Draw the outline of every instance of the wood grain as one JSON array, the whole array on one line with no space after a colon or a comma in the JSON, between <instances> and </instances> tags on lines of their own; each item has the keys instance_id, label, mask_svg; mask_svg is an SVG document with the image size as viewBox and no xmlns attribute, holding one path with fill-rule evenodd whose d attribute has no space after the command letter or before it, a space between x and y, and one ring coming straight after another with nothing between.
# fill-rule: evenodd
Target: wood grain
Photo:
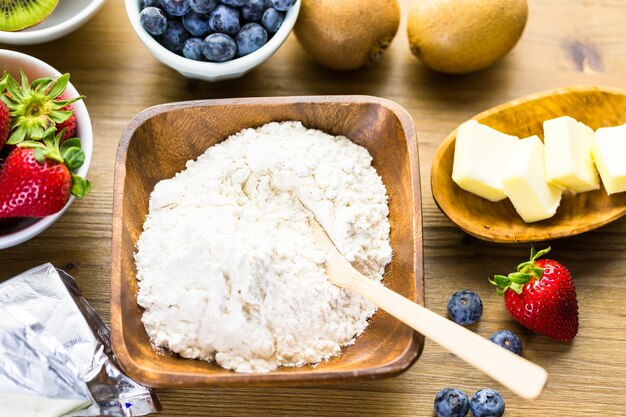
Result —
<instances>
[{"instance_id":1,"label":"wood grain","mask_svg":"<svg viewBox=\"0 0 626 417\"><path fill-rule=\"evenodd\" d=\"M171 178L183 169L188 160L195 159L208 148L244 128L257 127L273 121L300 120L307 127L345 136L367 149L373 157L373 165L381 176L388 192L391 230L390 240L394 255L384 274L385 285L417 303L424 303L420 186L415 131L409 115L397 104L377 98L360 96L320 97L271 98L197 101L153 107L133 119L122 136L116 163L112 255L111 327L114 350L124 369L139 382L155 387L235 387L300 385L316 383L334 383L351 380L367 380L396 375L408 369L418 357L423 347L423 337L381 310L375 314L365 332L339 356L313 367L282 368L265 374L243 374L225 370L213 363L185 359L173 354L156 352L152 347L141 320L142 311L135 302L138 288L134 258L135 248L147 214L150 194L159 180Z\"/></svg>"},{"instance_id":2,"label":"wood grain","mask_svg":"<svg viewBox=\"0 0 626 417\"><path fill-rule=\"evenodd\" d=\"M581 315L579 336L570 344L556 343L526 331L512 321L486 278L495 273L507 273L528 256L529 245L502 245L483 241L467 235L446 218L436 206L430 192L430 168L437 146L462 122L491 107L533 93L559 87L594 84L626 88L626 27L623 23L626 7L623 0L529 0L529 22L519 44L500 63L482 72L461 76L447 76L430 72L410 54L404 26L377 66L350 73L337 73L320 68L307 57L292 35L273 58L242 79L216 84L188 81L156 61L137 39L125 17L122 0L109 0L93 21L69 36L45 45L26 47L2 46L31 54L72 75L72 83L83 93L94 124L95 146L90 175L95 187L89 198L78 202L52 227L31 242L0 252L0 276L4 279L47 261L70 271L97 312L108 322L110 289L113 176L118 141L131 118L147 107L166 102L216 98L325 94L367 94L392 99L408 110L416 125L422 176L424 256L426 306L445 316L447 299L456 290L468 288L481 294L484 306L483 318L471 329L486 337L504 327L521 335L525 357L545 367L552 377L543 395L533 402L518 399L509 391L469 368L448 352L427 341L422 356L409 371L394 379L309 388L160 390L165 417L306 416L362 416L415 417L432 416L433 398L442 387L457 386L470 394L485 386L500 389L506 401L507 416L626 416L626 308L623 301L626 288L626 218L582 235L550 242L553 256L571 269L576 282ZM410 0L402 0L403 25Z\"/></svg>"},{"instance_id":3,"label":"wood grain","mask_svg":"<svg viewBox=\"0 0 626 417\"><path fill-rule=\"evenodd\" d=\"M603 187L598 190L577 194L565 192L555 216L546 220L528 224L521 219L510 200L506 199L498 203L491 202L460 188L452 179L456 134L456 129L441 144L433 159L431 173L431 189L436 203L448 218L469 234L488 241L504 243L529 242L539 242L576 235L605 225L626 214L626 193L619 193L609 196ZM536 135L543 139L543 121L569 115L595 130L602 127L616 126L626 123L626 91L595 87L568 87L544 92L521 98L485 111L472 118L477 121L505 133L523 138Z\"/></svg>"}]
</instances>

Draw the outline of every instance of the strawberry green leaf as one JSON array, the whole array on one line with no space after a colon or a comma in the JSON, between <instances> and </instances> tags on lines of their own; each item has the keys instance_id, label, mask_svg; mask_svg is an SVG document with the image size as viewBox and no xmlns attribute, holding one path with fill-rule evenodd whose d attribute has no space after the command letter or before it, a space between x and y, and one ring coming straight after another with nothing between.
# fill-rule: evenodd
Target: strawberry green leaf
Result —
<instances>
[{"instance_id":1,"label":"strawberry green leaf","mask_svg":"<svg viewBox=\"0 0 626 417\"><path fill-rule=\"evenodd\" d=\"M29 86L29 82L27 77L23 69L20 69L20 75L21 79L22 87L24 90L28 88Z\"/></svg>"},{"instance_id":2,"label":"strawberry green leaf","mask_svg":"<svg viewBox=\"0 0 626 417\"><path fill-rule=\"evenodd\" d=\"M63 158L69 170L74 170L82 166L85 160L85 155L83 151L79 148L75 147L68 148L63 154Z\"/></svg>"},{"instance_id":3,"label":"strawberry green leaf","mask_svg":"<svg viewBox=\"0 0 626 417\"><path fill-rule=\"evenodd\" d=\"M512 283L509 288L510 289L518 294L521 294L523 290L523 285L521 284L516 283Z\"/></svg>"},{"instance_id":4,"label":"strawberry green leaf","mask_svg":"<svg viewBox=\"0 0 626 417\"><path fill-rule=\"evenodd\" d=\"M42 87L47 86L52 82L52 78L48 77L43 77L45 78L40 78L36 80L31 83L31 89L33 89L37 90Z\"/></svg>"},{"instance_id":5,"label":"strawberry green leaf","mask_svg":"<svg viewBox=\"0 0 626 417\"><path fill-rule=\"evenodd\" d=\"M30 136L34 139L41 139L45 137L45 131L42 125L36 125L32 127Z\"/></svg>"},{"instance_id":6,"label":"strawberry green leaf","mask_svg":"<svg viewBox=\"0 0 626 417\"><path fill-rule=\"evenodd\" d=\"M73 112L69 110L56 110L52 112L51 112L49 116L51 120L58 124L58 123L62 123L66 121L72 116Z\"/></svg>"},{"instance_id":7,"label":"strawberry green leaf","mask_svg":"<svg viewBox=\"0 0 626 417\"><path fill-rule=\"evenodd\" d=\"M75 197L81 198L85 197L92 189L92 185L90 181L81 177L76 175L72 175L72 184L71 191L72 195L77 196Z\"/></svg>"},{"instance_id":8,"label":"strawberry green leaf","mask_svg":"<svg viewBox=\"0 0 626 417\"><path fill-rule=\"evenodd\" d=\"M70 74L64 74L56 80L48 92L48 96L54 99L61 95L65 90L69 82Z\"/></svg>"},{"instance_id":9,"label":"strawberry green leaf","mask_svg":"<svg viewBox=\"0 0 626 417\"><path fill-rule=\"evenodd\" d=\"M532 275L536 277L537 279L541 279L543 275L543 269L539 267L534 267L534 266L530 268Z\"/></svg>"},{"instance_id":10,"label":"strawberry green leaf","mask_svg":"<svg viewBox=\"0 0 626 417\"><path fill-rule=\"evenodd\" d=\"M60 151L63 156L69 148L75 147L80 149L81 147L81 142L79 138L70 138L63 142L60 147Z\"/></svg>"},{"instance_id":11,"label":"strawberry green leaf","mask_svg":"<svg viewBox=\"0 0 626 417\"><path fill-rule=\"evenodd\" d=\"M14 131L6 143L6 144L10 145L14 145L18 144L24 140L26 136L26 132L27 130L25 127L21 126Z\"/></svg>"},{"instance_id":12,"label":"strawberry green leaf","mask_svg":"<svg viewBox=\"0 0 626 417\"><path fill-rule=\"evenodd\" d=\"M7 89L10 94L13 98L14 100L19 99L23 99L24 97L21 90L19 85L15 79L12 76L8 75L6 79L6 83Z\"/></svg>"},{"instance_id":13,"label":"strawberry green leaf","mask_svg":"<svg viewBox=\"0 0 626 417\"><path fill-rule=\"evenodd\" d=\"M508 277L511 282L517 284L521 284L521 285L525 284L530 280L531 276L532 275L525 273L518 272L514 273L510 273Z\"/></svg>"},{"instance_id":14,"label":"strawberry green leaf","mask_svg":"<svg viewBox=\"0 0 626 417\"><path fill-rule=\"evenodd\" d=\"M29 141L24 141L19 144L20 147L29 148L37 148L46 149L46 146L42 143L41 142L28 140Z\"/></svg>"},{"instance_id":15,"label":"strawberry green leaf","mask_svg":"<svg viewBox=\"0 0 626 417\"><path fill-rule=\"evenodd\" d=\"M44 149L40 148L36 148L33 153L35 158L39 163L43 164L45 160L45 156L46 157Z\"/></svg>"},{"instance_id":16,"label":"strawberry green leaf","mask_svg":"<svg viewBox=\"0 0 626 417\"><path fill-rule=\"evenodd\" d=\"M531 261L534 261L544 255L548 253L551 249L551 247L549 247L533 254L534 248L531 251Z\"/></svg>"}]
</instances>

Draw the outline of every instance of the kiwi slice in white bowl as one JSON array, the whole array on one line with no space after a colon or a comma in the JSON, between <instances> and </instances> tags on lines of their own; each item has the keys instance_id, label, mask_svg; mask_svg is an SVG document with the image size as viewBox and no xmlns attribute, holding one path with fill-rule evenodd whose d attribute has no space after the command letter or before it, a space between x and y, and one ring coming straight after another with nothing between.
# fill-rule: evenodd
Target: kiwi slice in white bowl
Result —
<instances>
[{"instance_id":1,"label":"kiwi slice in white bowl","mask_svg":"<svg viewBox=\"0 0 626 417\"><path fill-rule=\"evenodd\" d=\"M59 0L0 0L0 31L7 31L11 32L21 30L36 25L48 17L58 5Z\"/></svg>"}]
</instances>

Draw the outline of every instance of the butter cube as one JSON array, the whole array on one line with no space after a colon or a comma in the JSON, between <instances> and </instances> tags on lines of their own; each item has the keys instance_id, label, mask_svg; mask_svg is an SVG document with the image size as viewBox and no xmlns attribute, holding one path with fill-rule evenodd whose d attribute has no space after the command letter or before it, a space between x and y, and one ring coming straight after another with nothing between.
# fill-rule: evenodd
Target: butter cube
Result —
<instances>
[{"instance_id":1,"label":"butter cube","mask_svg":"<svg viewBox=\"0 0 626 417\"><path fill-rule=\"evenodd\" d=\"M546 175L548 181L567 189L580 193L600 188L600 181L592 157L594 131L590 127L567 116L544 121L545 167Z\"/></svg>"},{"instance_id":2,"label":"butter cube","mask_svg":"<svg viewBox=\"0 0 626 417\"><path fill-rule=\"evenodd\" d=\"M608 194L612 194L626 191L626 124L620 126L605 128L601 128L596 131L594 139L593 157L603 182L605 188Z\"/></svg>"},{"instance_id":3,"label":"butter cube","mask_svg":"<svg viewBox=\"0 0 626 417\"><path fill-rule=\"evenodd\" d=\"M510 154L512 145L520 140L515 136L507 135L480 123L475 120L471 120L464 123L457 129L452 178L462 189L494 202L502 200L506 198L502 181L502 174L506 168L504 155Z\"/></svg>"},{"instance_id":4,"label":"butter cube","mask_svg":"<svg viewBox=\"0 0 626 417\"><path fill-rule=\"evenodd\" d=\"M505 192L510 199L518 213L527 224L553 217L561 201L562 188L548 183L545 173L544 164L544 145L538 136L532 136L518 141L513 146L513 151L506 158L508 167L502 179Z\"/></svg>"}]
</instances>

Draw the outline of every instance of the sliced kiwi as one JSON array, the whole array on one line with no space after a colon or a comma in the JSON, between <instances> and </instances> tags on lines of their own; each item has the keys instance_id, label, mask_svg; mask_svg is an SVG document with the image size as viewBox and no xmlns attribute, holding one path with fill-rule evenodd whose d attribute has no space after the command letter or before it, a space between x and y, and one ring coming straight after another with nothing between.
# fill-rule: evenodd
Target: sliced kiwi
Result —
<instances>
[{"instance_id":1,"label":"sliced kiwi","mask_svg":"<svg viewBox=\"0 0 626 417\"><path fill-rule=\"evenodd\" d=\"M30 27L39 23L48 17L57 6L59 0L0 0L0 31L18 31Z\"/></svg>"}]
</instances>

